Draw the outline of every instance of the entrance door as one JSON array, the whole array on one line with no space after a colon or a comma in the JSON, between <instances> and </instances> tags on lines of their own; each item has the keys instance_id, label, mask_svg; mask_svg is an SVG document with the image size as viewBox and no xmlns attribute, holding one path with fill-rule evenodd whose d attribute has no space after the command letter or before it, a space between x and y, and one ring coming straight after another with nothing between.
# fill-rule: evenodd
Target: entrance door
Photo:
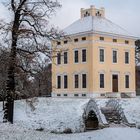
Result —
<instances>
[{"instance_id":1,"label":"entrance door","mask_svg":"<svg viewBox=\"0 0 140 140\"><path fill-rule=\"evenodd\" d=\"M112 91L114 92L118 92L118 75L112 75Z\"/></svg>"}]
</instances>

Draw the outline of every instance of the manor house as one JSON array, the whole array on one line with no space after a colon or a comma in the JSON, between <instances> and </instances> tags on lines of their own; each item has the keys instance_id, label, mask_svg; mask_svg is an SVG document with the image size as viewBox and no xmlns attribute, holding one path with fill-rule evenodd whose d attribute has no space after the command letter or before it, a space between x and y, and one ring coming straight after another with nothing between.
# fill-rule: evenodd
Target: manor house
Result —
<instances>
[{"instance_id":1,"label":"manor house","mask_svg":"<svg viewBox=\"0 0 140 140\"><path fill-rule=\"evenodd\" d=\"M135 97L135 42L136 38L125 30L116 24L107 19L105 15L105 9L103 8L98 9L92 6L88 9L81 8L81 18L76 21L66 28L65 27L64 31L71 39L65 39L61 41L57 42L58 48L64 49L63 53L58 53L56 58L53 59L52 70L52 86L53 84L52 95L54 97L110 97L120 97L124 93L131 97Z\"/></svg>"}]
</instances>

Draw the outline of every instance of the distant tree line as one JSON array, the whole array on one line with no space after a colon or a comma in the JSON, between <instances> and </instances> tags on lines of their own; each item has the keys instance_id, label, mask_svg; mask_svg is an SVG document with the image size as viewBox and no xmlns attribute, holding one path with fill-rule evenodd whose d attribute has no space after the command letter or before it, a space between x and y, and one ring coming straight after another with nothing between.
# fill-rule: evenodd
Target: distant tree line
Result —
<instances>
[{"instance_id":1,"label":"distant tree line","mask_svg":"<svg viewBox=\"0 0 140 140\"><path fill-rule=\"evenodd\" d=\"M16 95L15 99L24 99L33 97L38 96L50 96L52 88L51 77L52 77L51 68L51 64L47 62L42 62L43 64L40 63L38 67L34 72L35 73L26 73L26 72L21 70L20 68L16 67L15 82L16 87L15 88ZM9 53L8 49L4 49L0 48L0 100L3 101L5 100L6 94L6 90L7 72L9 60ZM20 60L19 61L20 63Z\"/></svg>"}]
</instances>

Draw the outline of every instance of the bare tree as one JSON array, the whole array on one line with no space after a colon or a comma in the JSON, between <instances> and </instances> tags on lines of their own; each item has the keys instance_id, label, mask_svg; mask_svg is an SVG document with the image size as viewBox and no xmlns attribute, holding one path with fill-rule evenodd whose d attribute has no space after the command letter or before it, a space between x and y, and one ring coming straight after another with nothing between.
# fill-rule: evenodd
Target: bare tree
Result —
<instances>
[{"instance_id":1,"label":"bare tree","mask_svg":"<svg viewBox=\"0 0 140 140\"><path fill-rule=\"evenodd\" d=\"M51 59L51 56L52 52L56 51L56 49L51 47L49 41L55 40L59 40L63 35L63 33L59 32L54 28L52 27L48 27L48 21L49 19L55 11L56 9L60 7L60 4L56 1L58 0L10 0L9 8L13 14L13 21L10 23L3 26L1 26L4 32L5 31L6 33L8 38L9 39L5 41L8 45L9 43L10 51L10 52L8 68L6 88L7 92L6 101L4 111L5 109L4 116L4 122L10 121L9 122L13 123L13 111L14 107L15 87L15 75L16 67L20 68L23 71L27 73L31 73L35 71L31 69L36 67L36 63L41 57L46 56ZM17 60L17 59L17 57L22 59ZM22 61L18 63L18 60Z\"/></svg>"}]
</instances>

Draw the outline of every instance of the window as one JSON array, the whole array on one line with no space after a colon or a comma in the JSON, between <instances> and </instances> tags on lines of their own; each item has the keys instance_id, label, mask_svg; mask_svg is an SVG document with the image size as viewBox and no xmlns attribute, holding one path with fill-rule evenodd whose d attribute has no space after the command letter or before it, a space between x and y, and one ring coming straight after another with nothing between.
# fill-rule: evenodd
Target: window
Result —
<instances>
[{"instance_id":1,"label":"window","mask_svg":"<svg viewBox=\"0 0 140 140\"><path fill-rule=\"evenodd\" d=\"M82 41L85 41L86 39L86 37L82 37Z\"/></svg>"},{"instance_id":2,"label":"window","mask_svg":"<svg viewBox=\"0 0 140 140\"><path fill-rule=\"evenodd\" d=\"M57 42L57 45L61 45L61 42Z\"/></svg>"},{"instance_id":3,"label":"window","mask_svg":"<svg viewBox=\"0 0 140 140\"><path fill-rule=\"evenodd\" d=\"M103 41L104 41L104 37L100 37L100 40Z\"/></svg>"},{"instance_id":4,"label":"window","mask_svg":"<svg viewBox=\"0 0 140 140\"><path fill-rule=\"evenodd\" d=\"M77 38L73 40L75 41L73 42L78 42L78 38Z\"/></svg>"},{"instance_id":5,"label":"window","mask_svg":"<svg viewBox=\"0 0 140 140\"><path fill-rule=\"evenodd\" d=\"M65 39L64 44L67 44L69 42L66 40Z\"/></svg>"},{"instance_id":6,"label":"window","mask_svg":"<svg viewBox=\"0 0 140 140\"><path fill-rule=\"evenodd\" d=\"M61 54L59 52L57 55L57 64L61 64Z\"/></svg>"},{"instance_id":7,"label":"window","mask_svg":"<svg viewBox=\"0 0 140 140\"><path fill-rule=\"evenodd\" d=\"M58 94L56 95L60 97L61 95L62 94Z\"/></svg>"},{"instance_id":8,"label":"window","mask_svg":"<svg viewBox=\"0 0 140 140\"><path fill-rule=\"evenodd\" d=\"M66 75L64 75L64 89L68 88L68 76Z\"/></svg>"},{"instance_id":9,"label":"window","mask_svg":"<svg viewBox=\"0 0 140 140\"><path fill-rule=\"evenodd\" d=\"M57 76L57 88L60 89L61 87L61 76Z\"/></svg>"},{"instance_id":10,"label":"window","mask_svg":"<svg viewBox=\"0 0 140 140\"><path fill-rule=\"evenodd\" d=\"M100 88L104 88L104 74L100 74Z\"/></svg>"},{"instance_id":11,"label":"window","mask_svg":"<svg viewBox=\"0 0 140 140\"><path fill-rule=\"evenodd\" d=\"M83 49L82 52L82 62L86 62L86 49Z\"/></svg>"},{"instance_id":12,"label":"window","mask_svg":"<svg viewBox=\"0 0 140 140\"><path fill-rule=\"evenodd\" d=\"M67 95L68 94L64 94L65 98Z\"/></svg>"},{"instance_id":13,"label":"window","mask_svg":"<svg viewBox=\"0 0 140 140\"><path fill-rule=\"evenodd\" d=\"M76 97L80 96L78 94L74 94L75 98Z\"/></svg>"},{"instance_id":14,"label":"window","mask_svg":"<svg viewBox=\"0 0 140 140\"><path fill-rule=\"evenodd\" d=\"M79 86L79 75L76 75L74 76L75 80L75 88L78 88Z\"/></svg>"},{"instance_id":15,"label":"window","mask_svg":"<svg viewBox=\"0 0 140 140\"><path fill-rule=\"evenodd\" d=\"M125 44L129 44L129 41L127 40L125 40Z\"/></svg>"},{"instance_id":16,"label":"window","mask_svg":"<svg viewBox=\"0 0 140 140\"><path fill-rule=\"evenodd\" d=\"M87 86L87 78L86 74L82 74L82 88L86 88Z\"/></svg>"},{"instance_id":17,"label":"window","mask_svg":"<svg viewBox=\"0 0 140 140\"><path fill-rule=\"evenodd\" d=\"M86 94L82 94L83 97L86 97Z\"/></svg>"},{"instance_id":18,"label":"window","mask_svg":"<svg viewBox=\"0 0 140 140\"><path fill-rule=\"evenodd\" d=\"M125 52L125 64L129 64L129 52Z\"/></svg>"},{"instance_id":19,"label":"window","mask_svg":"<svg viewBox=\"0 0 140 140\"><path fill-rule=\"evenodd\" d=\"M100 62L104 62L104 49L100 49Z\"/></svg>"},{"instance_id":20,"label":"window","mask_svg":"<svg viewBox=\"0 0 140 140\"><path fill-rule=\"evenodd\" d=\"M125 75L125 88L129 88L129 75Z\"/></svg>"},{"instance_id":21,"label":"window","mask_svg":"<svg viewBox=\"0 0 140 140\"><path fill-rule=\"evenodd\" d=\"M117 51L115 50L113 50L113 63L117 63Z\"/></svg>"},{"instance_id":22,"label":"window","mask_svg":"<svg viewBox=\"0 0 140 140\"><path fill-rule=\"evenodd\" d=\"M117 42L117 39L113 39L113 42Z\"/></svg>"},{"instance_id":23,"label":"window","mask_svg":"<svg viewBox=\"0 0 140 140\"><path fill-rule=\"evenodd\" d=\"M78 50L75 50L74 53L74 59L75 63L78 63Z\"/></svg>"},{"instance_id":24,"label":"window","mask_svg":"<svg viewBox=\"0 0 140 140\"><path fill-rule=\"evenodd\" d=\"M64 52L64 64L67 64L68 62L68 52Z\"/></svg>"}]
</instances>

